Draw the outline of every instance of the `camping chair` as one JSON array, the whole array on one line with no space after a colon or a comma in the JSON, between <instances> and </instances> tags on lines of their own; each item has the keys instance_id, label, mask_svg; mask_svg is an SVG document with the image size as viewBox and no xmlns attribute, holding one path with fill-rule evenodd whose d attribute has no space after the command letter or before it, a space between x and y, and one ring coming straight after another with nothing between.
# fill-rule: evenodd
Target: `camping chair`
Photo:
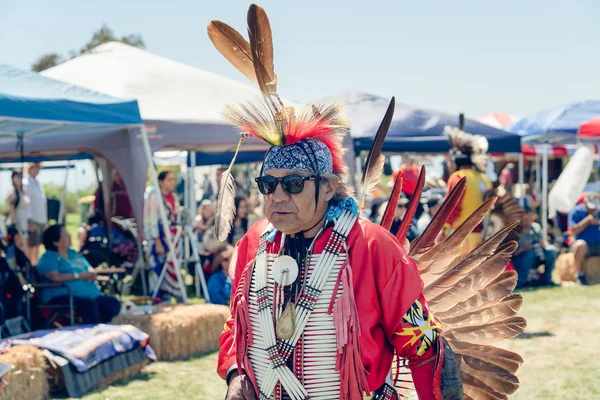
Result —
<instances>
[{"instance_id":1,"label":"camping chair","mask_svg":"<svg viewBox=\"0 0 600 400\"><path fill-rule=\"evenodd\" d=\"M43 281L35 268L32 268L30 276L30 284L37 308L46 319L45 328L51 329L56 325L61 326L68 321L71 325L75 325L76 311L73 300L73 296L68 286L63 283L43 282ZM68 302L55 304L45 304L42 300L40 294L41 290L53 287L64 287L67 289L69 298ZM31 300L28 295L28 305L29 315L31 315Z\"/></svg>"}]
</instances>

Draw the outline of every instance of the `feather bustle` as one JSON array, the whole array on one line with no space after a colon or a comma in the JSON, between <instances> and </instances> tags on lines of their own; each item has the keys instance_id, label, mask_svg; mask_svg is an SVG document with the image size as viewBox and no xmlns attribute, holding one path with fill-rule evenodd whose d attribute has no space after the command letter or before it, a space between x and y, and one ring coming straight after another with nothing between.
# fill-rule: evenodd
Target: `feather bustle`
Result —
<instances>
[{"instance_id":1,"label":"feather bustle","mask_svg":"<svg viewBox=\"0 0 600 400\"><path fill-rule=\"evenodd\" d=\"M403 178L403 173L401 170L396 177L392 192L389 199L380 224L385 230L390 230L396 210L401 192L402 188Z\"/></svg>"},{"instance_id":2,"label":"feather bustle","mask_svg":"<svg viewBox=\"0 0 600 400\"><path fill-rule=\"evenodd\" d=\"M407 210L398 230L396 233L396 237L402 244L406 239L406 235L411 225L421 198L422 193L425 181L426 172L426 168L423 166L421 169L413 195L407 207Z\"/></svg>"},{"instance_id":3,"label":"feather bustle","mask_svg":"<svg viewBox=\"0 0 600 400\"><path fill-rule=\"evenodd\" d=\"M415 256L423 253L429 250L435 244L435 240L443 228L448 217L459 203L466 189L466 177L463 177L447 196L437 213L432 218L432 219L423 233L412 242L410 256Z\"/></svg>"},{"instance_id":4,"label":"feather bustle","mask_svg":"<svg viewBox=\"0 0 600 400\"><path fill-rule=\"evenodd\" d=\"M517 242L509 242L496 250L495 254L488 258L487 255L483 255L482 259L468 257L462 262L447 272L435 282L424 290L424 294L432 306L434 303L436 308L442 311L446 311L452 304L456 304L469 298L472 293L475 293L482 289L501 274L504 270L517 246Z\"/></svg>"}]
</instances>

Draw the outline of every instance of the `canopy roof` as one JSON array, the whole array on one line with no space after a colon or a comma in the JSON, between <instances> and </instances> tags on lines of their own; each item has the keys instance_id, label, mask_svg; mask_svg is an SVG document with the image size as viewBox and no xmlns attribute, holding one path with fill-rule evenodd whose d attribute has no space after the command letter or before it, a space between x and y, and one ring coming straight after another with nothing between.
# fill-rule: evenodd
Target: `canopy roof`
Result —
<instances>
[{"instance_id":1,"label":"canopy roof","mask_svg":"<svg viewBox=\"0 0 600 400\"><path fill-rule=\"evenodd\" d=\"M435 153L444 153L450 150L448 139L442 134L446 125L457 127L459 120L458 115L452 115L433 110L423 109L396 102L394 117L383 146L383 151L388 152ZM346 115L349 119L356 152L368 151L371 146L373 138L389 104L389 99L363 93L347 93L333 99L345 102ZM501 130L470 119L465 119L465 130L470 133L484 136L488 139L490 152L510 152L519 153L521 139L519 135Z\"/></svg>"}]
</instances>

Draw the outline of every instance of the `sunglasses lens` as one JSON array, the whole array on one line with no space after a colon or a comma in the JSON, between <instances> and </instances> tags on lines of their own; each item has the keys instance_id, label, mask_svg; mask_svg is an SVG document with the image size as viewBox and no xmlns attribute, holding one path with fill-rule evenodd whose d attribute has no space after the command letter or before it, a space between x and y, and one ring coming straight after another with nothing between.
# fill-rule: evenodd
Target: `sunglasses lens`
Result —
<instances>
[{"instance_id":1,"label":"sunglasses lens","mask_svg":"<svg viewBox=\"0 0 600 400\"><path fill-rule=\"evenodd\" d=\"M278 182L276 178L269 176L264 176L257 179L257 183L259 190L263 195L267 195L273 193L275 190L277 186Z\"/></svg>"},{"instance_id":2,"label":"sunglasses lens","mask_svg":"<svg viewBox=\"0 0 600 400\"><path fill-rule=\"evenodd\" d=\"M283 188L287 193L292 194L298 194L302 192L304 185L304 180L299 176L291 175L283 178L282 183Z\"/></svg>"}]
</instances>

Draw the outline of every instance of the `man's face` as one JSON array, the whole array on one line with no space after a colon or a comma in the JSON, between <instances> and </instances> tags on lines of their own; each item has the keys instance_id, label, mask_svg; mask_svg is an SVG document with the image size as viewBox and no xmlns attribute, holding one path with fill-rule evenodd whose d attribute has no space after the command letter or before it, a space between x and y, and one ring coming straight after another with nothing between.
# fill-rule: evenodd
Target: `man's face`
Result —
<instances>
[{"instance_id":1,"label":"man's face","mask_svg":"<svg viewBox=\"0 0 600 400\"><path fill-rule=\"evenodd\" d=\"M442 202L438 202L436 205L432 206L429 209L431 217L432 216L434 216L437 212L441 206Z\"/></svg>"},{"instance_id":2,"label":"man's face","mask_svg":"<svg viewBox=\"0 0 600 400\"><path fill-rule=\"evenodd\" d=\"M316 181L305 180L303 192L296 194L289 194L283 189L281 184L278 185L274 192L265 196L265 212L266 216L276 229L288 234L293 234L310 229L321 220L328 207L328 201L333 197L338 186L338 182L334 180L326 182L320 186L320 190L318 204L315 206L315 199ZM271 169L264 175L269 175L275 177L282 177L290 175L311 176L310 172L285 169Z\"/></svg>"},{"instance_id":3,"label":"man's face","mask_svg":"<svg viewBox=\"0 0 600 400\"><path fill-rule=\"evenodd\" d=\"M29 177L30 176L34 178L38 175L41 169L41 164L39 163L34 163L32 164L31 164L28 170Z\"/></svg>"},{"instance_id":4,"label":"man's face","mask_svg":"<svg viewBox=\"0 0 600 400\"><path fill-rule=\"evenodd\" d=\"M534 221L535 221L536 215L535 213L529 212L524 215L523 222L524 232L528 231L531 227Z\"/></svg>"}]
</instances>

